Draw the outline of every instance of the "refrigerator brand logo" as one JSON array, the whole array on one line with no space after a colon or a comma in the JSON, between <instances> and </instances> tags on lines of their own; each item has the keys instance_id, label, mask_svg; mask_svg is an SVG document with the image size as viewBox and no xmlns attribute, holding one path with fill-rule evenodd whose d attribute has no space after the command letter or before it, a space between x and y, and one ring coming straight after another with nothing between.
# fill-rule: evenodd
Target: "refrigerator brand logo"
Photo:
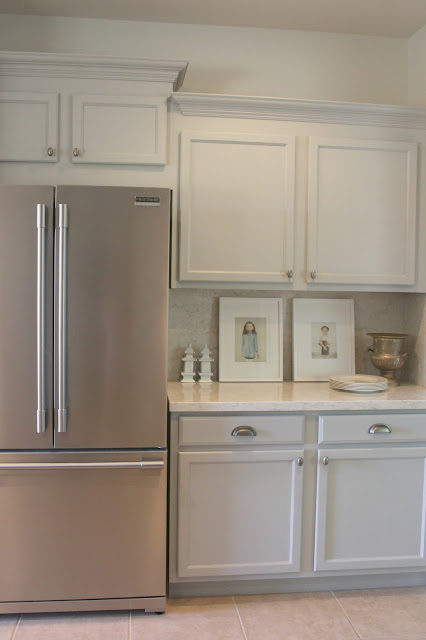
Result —
<instances>
[{"instance_id":1,"label":"refrigerator brand logo","mask_svg":"<svg viewBox=\"0 0 426 640\"><path fill-rule=\"evenodd\" d=\"M160 197L152 196L136 196L135 199L135 206L160 206Z\"/></svg>"}]
</instances>

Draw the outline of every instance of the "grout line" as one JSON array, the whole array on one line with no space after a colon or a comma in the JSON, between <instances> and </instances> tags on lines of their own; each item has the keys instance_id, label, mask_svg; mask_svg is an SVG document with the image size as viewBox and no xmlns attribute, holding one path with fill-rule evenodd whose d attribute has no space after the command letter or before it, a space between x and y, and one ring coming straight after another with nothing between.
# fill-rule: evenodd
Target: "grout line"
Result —
<instances>
[{"instance_id":1,"label":"grout line","mask_svg":"<svg viewBox=\"0 0 426 640\"><path fill-rule=\"evenodd\" d=\"M132 630L132 624L131 626L132 618L132 612L133 611L129 610L128 628L128 640L131 640Z\"/></svg>"},{"instance_id":2,"label":"grout line","mask_svg":"<svg viewBox=\"0 0 426 640\"><path fill-rule=\"evenodd\" d=\"M329 592L332 594L338 605L347 619L350 624L359 638L362 640L362 635L358 631L355 625L352 621L342 605L335 594L334 591Z\"/></svg>"},{"instance_id":3,"label":"grout line","mask_svg":"<svg viewBox=\"0 0 426 640\"><path fill-rule=\"evenodd\" d=\"M17 631L22 617L22 615L21 613L18 617L11 637L10 640L14 640L14 639L16 636Z\"/></svg>"},{"instance_id":4,"label":"grout line","mask_svg":"<svg viewBox=\"0 0 426 640\"><path fill-rule=\"evenodd\" d=\"M239 610L236 602L234 596L232 596L232 600L236 610L240 625L241 629L243 634L244 640L247 640L247 636L244 627Z\"/></svg>"}]
</instances>

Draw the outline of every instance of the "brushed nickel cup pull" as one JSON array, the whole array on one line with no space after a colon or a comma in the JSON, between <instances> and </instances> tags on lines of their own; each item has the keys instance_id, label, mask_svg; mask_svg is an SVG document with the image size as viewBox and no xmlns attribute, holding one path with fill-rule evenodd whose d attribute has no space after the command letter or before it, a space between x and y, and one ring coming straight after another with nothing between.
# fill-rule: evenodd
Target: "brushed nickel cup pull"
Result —
<instances>
[{"instance_id":1,"label":"brushed nickel cup pull","mask_svg":"<svg viewBox=\"0 0 426 640\"><path fill-rule=\"evenodd\" d=\"M326 456L324 456L322 460L323 465L326 466L329 464L329 458Z\"/></svg>"},{"instance_id":2,"label":"brushed nickel cup pull","mask_svg":"<svg viewBox=\"0 0 426 640\"><path fill-rule=\"evenodd\" d=\"M391 428L387 425L378 423L373 425L368 429L368 433L373 434L378 434L382 433L390 434L391 432Z\"/></svg>"},{"instance_id":3,"label":"brushed nickel cup pull","mask_svg":"<svg viewBox=\"0 0 426 640\"><path fill-rule=\"evenodd\" d=\"M310 274L312 280L315 280L317 276L317 272L314 270L312 270Z\"/></svg>"},{"instance_id":4,"label":"brushed nickel cup pull","mask_svg":"<svg viewBox=\"0 0 426 640\"><path fill-rule=\"evenodd\" d=\"M235 427L232 431L231 435L234 436L257 436L257 432L256 431L253 427L249 426L238 426L240 427Z\"/></svg>"},{"instance_id":5,"label":"brushed nickel cup pull","mask_svg":"<svg viewBox=\"0 0 426 640\"><path fill-rule=\"evenodd\" d=\"M299 457L296 462L299 467L303 466L304 461L303 458L304 457Z\"/></svg>"},{"instance_id":6,"label":"brushed nickel cup pull","mask_svg":"<svg viewBox=\"0 0 426 640\"><path fill-rule=\"evenodd\" d=\"M294 274L293 272L294 271L290 269L287 271L287 275L288 279L292 279Z\"/></svg>"}]
</instances>

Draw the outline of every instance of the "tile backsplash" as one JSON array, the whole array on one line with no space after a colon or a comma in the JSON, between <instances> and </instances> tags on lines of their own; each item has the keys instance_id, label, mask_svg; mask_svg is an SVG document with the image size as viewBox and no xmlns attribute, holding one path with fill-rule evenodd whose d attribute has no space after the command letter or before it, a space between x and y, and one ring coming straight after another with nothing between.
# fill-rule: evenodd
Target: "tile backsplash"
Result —
<instances>
[{"instance_id":1,"label":"tile backsplash","mask_svg":"<svg viewBox=\"0 0 426 640\"><path fill-rule=\"evenodd\" d=\"M212 364L213 380L218 380L218 343L219 297L232 296L237 297L280 297L283 301L283 362L284 380L292 380L292 301L294 297L323 298L349 298L354 299L356 372L377 375L378 371L371 364L368 349L372 344L372 340L366 333L376 331L401 332L411 334L406 343L407 349L411 354L400 375L401 379L426 385L424 378L425 372L424 353L426 324L425 305L425 294L345 292L299 293L270 291L195 289L171 289L169 293L169 348L168 376L170 381L179 381L185 349L190 341L198 358L206 342L211 350L214 360Z\"/></svg>"}]
</instances>

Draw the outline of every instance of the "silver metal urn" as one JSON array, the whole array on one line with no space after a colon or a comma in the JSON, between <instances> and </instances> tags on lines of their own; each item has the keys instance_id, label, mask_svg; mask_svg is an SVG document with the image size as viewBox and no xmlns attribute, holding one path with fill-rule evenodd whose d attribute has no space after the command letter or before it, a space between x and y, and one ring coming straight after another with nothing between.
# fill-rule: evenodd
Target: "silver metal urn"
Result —
<instances>
[{"instance_id":1,"label":"silver metal urn","mask_svg":"<svg viewBox=\"0 0 426 640\"><path fill-rule=\"evenodd\" d=\"M408 334L394 333L383 333L368 333L367 335L372 336L374 340L374 348L369 350L371 353L371 360L374 366L380 370L380 375L386 378L388 382L388 386L399 386L399 382L395 375L396 371L402 368L408 356L408 352L404 352L404 341Z\"/></svg>"}]
</instances>

